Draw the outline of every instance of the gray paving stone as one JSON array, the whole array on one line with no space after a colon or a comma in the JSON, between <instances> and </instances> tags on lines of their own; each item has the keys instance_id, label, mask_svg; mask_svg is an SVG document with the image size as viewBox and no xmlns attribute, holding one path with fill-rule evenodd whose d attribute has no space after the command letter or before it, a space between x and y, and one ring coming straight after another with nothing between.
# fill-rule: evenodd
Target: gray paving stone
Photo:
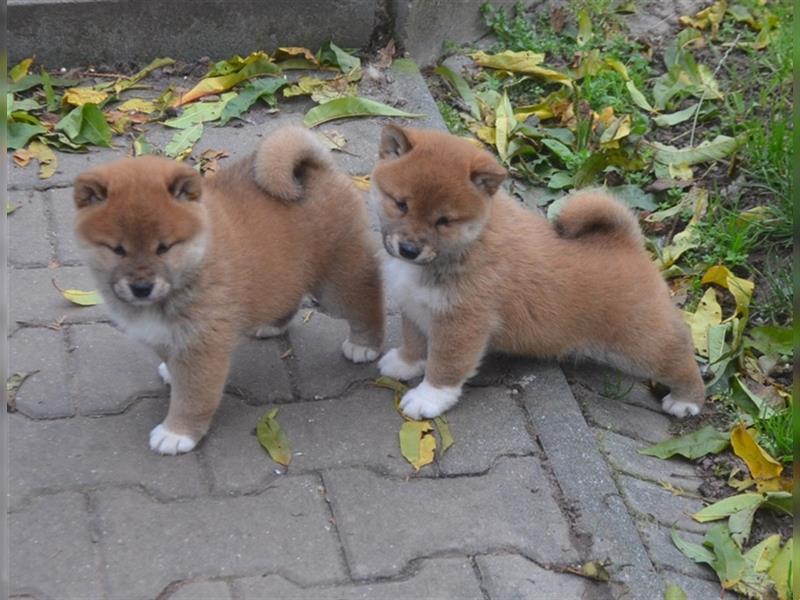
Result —
<instances>
[{"instance_id":1,"label":"gray paving stone","mask_svg":"<svg viewBox=\"0 0 800 600\"><path fill-rule=\"evenodd\" d=\"M82 494L67 492L36 498L22 509L8 514L10 559L10 594L23 594L68 600L82 600L105 597L97 568L97 556L89 525L90 519L86 506L86 500Z\"/></svg>"},{"instance_id":2,"label":"gray paving stone","mask_svg":"<svg viewBox=\"0 0 800 600\"><path fill-rule=\"evenodd\" d=\"M165 597L171 600L227 600L231 599L230 592L227 583L220 581L197 581L183 584L173 593Z\"/></svg>"},{"instance_id":3,"label":"gray paving stone","mask_svg":"<svg viewBox=\"0 0 800 600\"><path fill-rule=\"evenodd\" d=\"M49 191L52 225L55 241L56 255L60 264L71 265L78 265L84 262L84 258L74 234L74 222L76 211L73 200L73 187L54 189Z\"/></svg>"},{"instance_id":4,"label":"gray paving stone","mask_svg":"<svg viewBox=\"0 0 800 600\"><path fill-rule=\"evenodd\" d=\"M55 322L63 317L65 322L89 322L110 320L103 305L89 306L78 306L68 301L54 288L52 282L53 278L62 289L73 289L92 290L96 289L95 283L88 269L84 267L61 267L57 268L33 268L23 269L9 268L9 322L12 326L19 321L45 325Z\"/></svg>"},{"instance_id":5,"label":"gray paving stone","mask_svg":"<svg viewBox=\"0 0 800 600\"><path fill-rule=\"evenodd\" d=\"M27 495L45 490L71 489L104 485L141 485L157 496L167 498L198 495L205 491L197 455L190 454L173 457L163 457L151 451L148 445L149 431L162 420L166 410L164 399L144 399L122 415L100 418L75 418L38 422L16 415L10 415L9 434L9 461L10 465L9 488L12 502Z\"/></svg>"},{"instance_id":6,"label":"gray paving stone","mask_svg":"<svg viewBox=\"0 0 800 600\"><path fill-rule=\"evenodd\" d=\"M227 382L227 387L253 404L262 404L278 401L290 401L292 397L291 385L285 363L280 357L282 352L277 340L271 339L260 339L244 338L235 349L231 361L231 368Z\"/></svg>"},{"instance_id":7,"label":"gray paving stone","mask_svg":"<svg viewBox=\"0 0 800 600\"><path fill-rule=\"evenodd\" d=\"M707 530L708 526L692 520L691 515L703 508L703 502L695 498L684 496L678 496L658 485L627 476L621 474L619 481L626 500L632 508L641 515L648 516L664 524L695 532L702 533Z\"/></svg>"},{"instance_id":8,"label":"gray paving stone","mask_svg":"<svg viewBox=\"0 0 800 600\"><path fill-rule=\"evenodd\" d=\"M289 340L293 353L286 362L291 362L295 370L298 390L302 398L326 398L340 396L353 382L377 379L379 375L375 362L355 364L346 359L341 350L341 346L348 334L348 326L346 321L332 318L317 311L307 323L303 323L300 315L290 324L288 332Z\"/></svg>"},{"instance_id":9,"label":"gray paving stone","mask_svg":"<svg viewBox=\"0 0 800 600\"><path fill-rule=\"evenodd\" d=\"M683 590L686 595L687 600L734 600L741 597L732 593L723 591L719 582L714 582L685 576L680 574L665 572L662 576L666 583L675 583Z\"/></svg>"},{"instance_id":10,"label":"gray paving stone","mask_svg":"<svg viewBox=\"0 0 800 600\"><path fill-rule=\"evenodd\" d=\"M637 450L647 447L651 444L631 439L608 430L596 429L595 437L606 459L614 469L634 476L640 479L645 479L656 482L667 481L687 491L696 492L704 479L696 475L694 467L688 461L677 459L663 460L655 457L639 454Z\"/></svg>"},{"instance_id":11,"label":"gray paving stone","mask_svg":"<svg viewBox=\"0 0 800 600\"><path fill-rule=\"evenodd\" d=\"M203 498L182 502L160 503L137 491L111 489L97 492L98 506L105 561L104 569L108 578L111 597L154 598L170 583L200 576L210 578L262 571L278 572L303 585L330 583L344 580L345 572L318 479L310 476L280 478L263 494L230 498Z\"/></svg>"},{"instance_id":12,"label":"gray paving stone","mask_svg":"<svg viewBox=\"0 0 800 600\"><path fill-rule=\"evenodd\" d=\"M571 522L574 531L586 541L582 548L584 556L596 559L610 559L616 567L613 580L627 586L625 598L647 600L663 597L663 587L649 559L633 522L613 480L608 466L596 447L592 434L561 370L551 365L541 365L537 371L536 386L530 385L522 389L522 399L538 433L538 439L548 458L548 464L556 478L561 490L574 512Z\"/></svg>"},{"instance_id":13,"label":"gray paving stone","mask_svg":"<svg viewBox=\"0 0 800 600\"><path fill-rule=\"evenodd\" d=\"M425 479L401 480L384 478L362 469L326 471L324 477L351 573L359 579L397 575L414 558L442 552L481 553L500 548L514 548L540 561L561 562L576 560L577 554L571 545L567 524L554 499L547 479L535 457L502 459L488 474L478 477L457 477L440 480Z\"/></svg>"},{"instance_id":14,"label":"gray paving stone","mask_svg":"<svg viewBox=\"0 0 800 600\"><path fill-rule=\"evenodd\" d=\"M75 325L70 327L70 339L73 350L71 354L76 369L71 392L81 414L90 415L118 414L126 409L136 398L146 394L159 394L168 396L168 387L160 380L157 370L160 360L154 352L144 345L131 339L122 332L107 324Z\"/></svg>"},{"instance_id":15,"label":"gray paving stone","mask_svg":"<svg viewBox=\"0 0 800 600\"><path fill-rule=\"evenodd\" d=\"M717 581L717 577L710 567L696 563L681 553L671 539L671 528L646 519L637 519L637 526L643 541L653 562L660 568L666 567L672 570L680 572L692 577ZM696 544L702 544L703 536L685 531L681 531L677 534L683 539Z\"/></svg>"},{"instance_id":16,"label":"gray paving stone","mask_svg":"<svg viewBox=\"0 0 800 600\"><path fill-rule=\"evenodd\" d=\"M519 555L477 556L476 561L481 572L483 585L492 600L559 600L603 597L602 586L577 576L550 571L540 567L525 557Z\"/></svg>"},{"instance_id":17,"label":"gray paving stone","mask_svg":"<svg viewBox=\"0 0 800 600\"><path fill-rule=\"evenodd\" d=\"M643 380L621 372L605 365L586 360L563 361L562 367L567 378L571 384L577 382L589 387L598 394L607 398L655 411L660 410L660 400L656 397Z\"/></svg>"},{"instance_id":18,"label":"gray paving stone","mask_svg":"<svg viewBox=\"0 0 800 600\"><path fill-rule=\"evenodd\" d=\"M302 588L278 575L271 574L260 577L250 577L233 580L234 588L242 600L284 599L289 600L393 600L417 598L427 600L481 600L483 596L469 561L463 558L441 558L422 561L421 566L413 575L398 581L383 581L371 583Z\"/></svg>"},{"instance_id":19,"label":"gray paving stone","mask_svg":"<svg viewBox=\"0 0 800 600\"><path fill-rule=\"evenodd\" d=\"M47 266L55 256L48 231L45 209L44 194L40 192L10 192L8 199L9 203L16 207L15 211L7 216L8 228L8 259L10 264L21 267L30 266Z\"/></svg>"},{"instance_id":20,"label":"gray paving stone","mask_svg":"<svg viewBox=\"0 0 800 600\"><path fill-rule=\"evenodd\" d=\"M65 362L66 348L63 331L55 331L44 328L25 328L18 329L9 341L10 373L20 372L27 373L39 371L27 378L16 393L16 409L31 418L56 418L70 416L76 412L68 392L67 371Z\"/></svg>"},{"instance_id":21,"label":"gray paving stone","mask_svg":"<svg viewBox=\"0 0 800 600\"><path fill-rule=\"evenodd\" d=\"M455 475L480 473L486 471L499 456L530 454L536 452L536 444L526 430L526 416L507 389L499 387L489 388L467 388L459 403L445 415L455 442L453 446L439 459L438 463L442 474Z\"/></svg>"},{"instance_id":22,"label":"gray paving stone","mask_svg":"<svg viewBox=\"0 0 800 600\"><path fill-rule=\"evenodd\" d=\"M573 386L573 391L590 422L599 427L615 431L624 435L653 443L660 442L671 436L670 431L670 418L663 414L601 396L581 386Z\"/></svg>"}]
</instances>

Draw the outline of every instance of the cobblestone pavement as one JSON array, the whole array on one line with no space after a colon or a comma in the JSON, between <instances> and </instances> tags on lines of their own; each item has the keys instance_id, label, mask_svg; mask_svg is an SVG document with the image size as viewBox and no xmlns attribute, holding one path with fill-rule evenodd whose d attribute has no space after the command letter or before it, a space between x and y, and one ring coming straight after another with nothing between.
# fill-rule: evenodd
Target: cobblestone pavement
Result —
<instances>
[{"instance_id":1,"label":"cobblestone pavement","mask_svg":"<svg viewBox=\"0 0 800 600\"><path fill-rule=\"evenodd\" d=\"M639 383L620 399L608 390L628 389L611 370L569 364L567 378L556 364L495 357L487 361L460 404L447 415L456 443L442 458L415 474L399 453L397 433L401 422L388 391L372 387L376 365L350 365L339 352L345 325L315 311L306 323L300 317L280 339L244 341L235 356L225 398L208 437L191 454L165 458L148 450L148 433L164 416L169 392L156 375L156 355L122 335L110 323L102 306L84 308L68 305L52 286L93 289L72 236L71 180L84 168L127 153L121 147L82 155L59 155L59 171L51 180L38 180L35 169L11 166L10 200L18 209L9 217L11 313L10 350L11 372L36 372L20 388L10 422L11 585L15 597L44 599L447 598L505 599L662 598L664 583L677 582L692 600L720 597L712 572L694 565L674 548L668 536L673 526L695 542L703 529L688 517L701 503L692 495L699 483L691 464L643 457L635 450L668 436L669 420ZM301 114L309 105L297 101L277 115L255 111L241 127L208 128L195 153L214 147L238 157L254 149L261 135ZM401 101L404 109L434 115L421 125L442 127L435 105L414 65L400 61L386 81L366 83L365 95ZM368 174L376 156L380 120L355 120L323 126L345 134L350 154L337 154L339 164L353 174ZM277 469L253 435L256 420L274 405L295 454L289 469ZM590 560L608 560L612 581L604 585L567 573L566 568ZM170 133L155 127L147 137L158 146ZM398 315L389 315L389 344L397 339ZM665 489L665 481L687 492L680 497Z\"/></svg>"}]
</instances>

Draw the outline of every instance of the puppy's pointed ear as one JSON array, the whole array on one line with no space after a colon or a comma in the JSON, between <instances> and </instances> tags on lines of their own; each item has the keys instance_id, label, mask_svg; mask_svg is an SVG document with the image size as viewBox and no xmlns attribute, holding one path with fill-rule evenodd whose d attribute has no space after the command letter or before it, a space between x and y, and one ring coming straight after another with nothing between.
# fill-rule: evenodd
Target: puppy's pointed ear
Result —
<instances>
[{"instance_id":1,"label":"puppy's pointed ear","mask_svg":"<svg viewBox=\"0 0 800 600\"><path fill-rule=\"evenodd\" d=\"M379 152L380 159L388 159L397 158L407 153L412 148L412 144L408 138L406 132L400 127L389 123L382 131Z\"/></svg>"},{"instance_id":2,"label":"puppy's pointed ear","mask_svg":"<svg viewBox=\"0 0 800 600\"><path fill-rule=\"evenodd\" d=\"M488 196L493 196L501 184L507 176L507 171L503 168L492 158L488 158L472 168L470 175L472 183L480 190Z\"/></svg>"},{"instance_id":3,"label":"puppy's pointed ear","mask_svg":"<svg viewBox=\"0 0 800 600\"><path fill-rule=\"evenodd\" d=\"M185 168L180 170L172 179L168 186L171 195L176 199L180 201L199 201L202 193L202 175L189 168Z\"/></svg>"},{"instance_id":4,"label":"puppy's pointed ear","mask_svg":"<svg viewBox=\"0 0 800 600\"><path fill-rule=\"evenodd\" d=\"M101 178L94 174L84 173L77 178L74 184L74 189L73 196L76 207L80 209L93 205L99 204L105 201L107 196L107 188L105 183Z\"/></svg>"}]
</instances>

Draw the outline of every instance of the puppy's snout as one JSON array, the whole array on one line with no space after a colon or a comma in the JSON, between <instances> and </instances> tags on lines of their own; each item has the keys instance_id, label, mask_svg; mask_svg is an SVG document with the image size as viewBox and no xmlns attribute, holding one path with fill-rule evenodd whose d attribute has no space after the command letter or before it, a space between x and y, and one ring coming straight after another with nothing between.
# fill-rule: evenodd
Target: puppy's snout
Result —
<instances>
[{"instance_id":1,"label":"puppy's snout","mask_svg":"<svg viewBox=\"0 0 800 600\"><path fill-rule=\"evenodd\" d=\"M409 260L413 260L417 258L421 253L421 249L415 245L408 242L400 242L398 246L398 251L401 256Z\"/></svg>"},{"instance_id":2,"label":"puppy's snout","mask_svg":"<svg viewBox=\"0 0 800 600\"><path fill-rule=\"evenodd\" d=\"M134 297L142 299L149 297L153 289L154 285L148 282L133 282L128 285Z\"/></svg>"}]
</instances>

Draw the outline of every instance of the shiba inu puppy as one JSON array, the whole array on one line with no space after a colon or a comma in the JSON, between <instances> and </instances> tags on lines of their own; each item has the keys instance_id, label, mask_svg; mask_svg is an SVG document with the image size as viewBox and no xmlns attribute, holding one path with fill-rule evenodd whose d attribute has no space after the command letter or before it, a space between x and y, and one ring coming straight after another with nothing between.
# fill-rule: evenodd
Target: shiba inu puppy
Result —
<instances>
[{"instance_id":1,"label":"shiba inu puppy","mask_svg":"<svg viewBox=\"0 0 800 600\"><path fill-rule=\"evenodd\" d=\"M634 374L654 379L672 388L661 404L664 411L679 416L698 414L704 401L704 385L694 358L689 331L669 296L667 286L645 251L639 226L632 212L598 190L575 193L553 223L525 209L498 188L507 174L490 154L452 135L430 130L405 129L390 125L383 130L379 153L381 158L372 175L374 199L378 206L383 242L388 255L383 273L387 289L402 311L402 346L383 355L378 366L383 375L406 380L425 374L421 383L405 394L400 407L411 418L438 416L458 402L464 382L474 374L487 351L542 357L590 356Z\"/></svg>"},{"instance_id":2,"label":"shiba inu puppy","mask_svg":"<svg viewBox=\"0 0 800 600\"><path fill-rule=\"evenodd\" d=\"M377 359L383 339L383 296L376 250L370 240L366 206L348 176L333 169L328 153L313 134L300 127L286 127L269 136L254 154L206 179L182 163L151 156L122 160L94 168L78 176L73 193L77 209L75 229L101 292L116 322L131 336L151 346L164 362L158 371L172 383L168 416L150 435L150 448L165 455L191 451L207 430L220 401L228 372L231 352L241 335L252 333L264 337L283 332L307 292L316 296L325 310L348 321L351 332L341 347L346 357L356 363Z\"/></svg>"}]
</instances>

